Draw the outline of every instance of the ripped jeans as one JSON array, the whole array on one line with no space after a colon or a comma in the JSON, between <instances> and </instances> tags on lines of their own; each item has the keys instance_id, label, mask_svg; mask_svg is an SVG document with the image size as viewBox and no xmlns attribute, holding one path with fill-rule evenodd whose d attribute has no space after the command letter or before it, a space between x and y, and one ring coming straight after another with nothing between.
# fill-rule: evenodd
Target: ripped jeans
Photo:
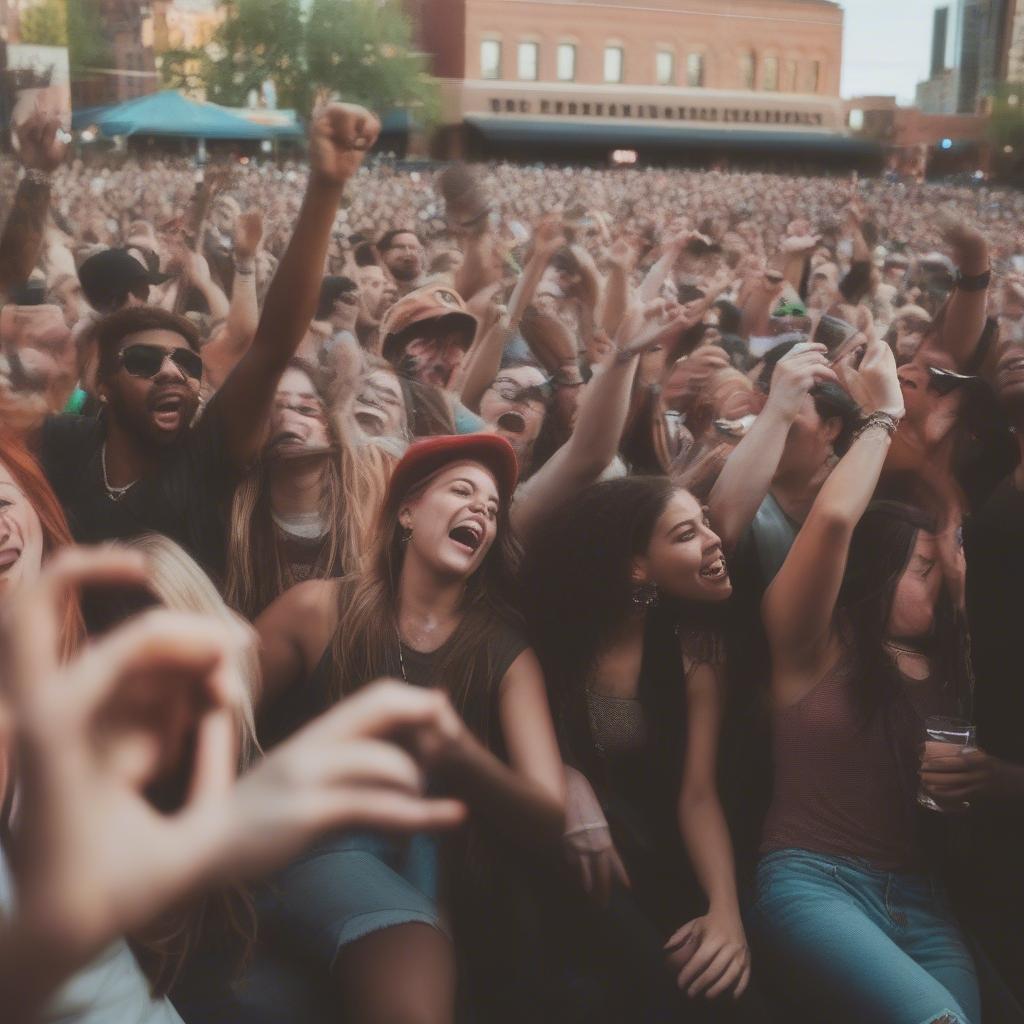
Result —
<instances>
[{"instance_id":1,"label":"ripped jeans","mask_svg":"<svg viewBox=\"0 0 1024 1024\"><path fill-rule=\"evenodd\" d=\"M974 963L940 886L927 876L879 871L858 860L819 854L799 849L783 849L764 856L758 865L756 897L749 922L754 942L755 965L768 966L798 1009L815 1011L814 1020L870 1022L879 1024L981 1024L980 1000Z\"/></svg>"}]
</instances>

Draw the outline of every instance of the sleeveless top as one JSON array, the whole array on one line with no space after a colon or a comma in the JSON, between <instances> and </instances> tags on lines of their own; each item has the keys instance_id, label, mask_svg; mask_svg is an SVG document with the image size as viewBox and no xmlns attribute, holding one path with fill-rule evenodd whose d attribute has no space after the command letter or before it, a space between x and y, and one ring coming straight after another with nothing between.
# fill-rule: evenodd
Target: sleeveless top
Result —
<instances>
[{"instance_id":1,"label":"sleeveless top","mask_svg":"<svg viewBox=\"0 0 1024 1024\"><path fill-rule=\"evenodd\" d=\"M285 739L309 721L326 710L330 704L333 638L326 647L317 665L308 677L277 700L261 724L260 740L266 749ZM398 680L404 679L411 685L426 687L437 685L435 670L444 660L455 637L454 635L432 652L421 652L402 644L400 656L398 636L385 652L385 674ZM528 646L526 639L512 624L497 622L492 631L488 651L492 679L497 685L513 663ZM478 737L487 743L497 737Z\"/></svg>"},{"instance_id":2,"label":"sleeveless top","mask_svg":"<svg viewBox=\"0 0 1024 1024\"><path fill-rule=\"evenodd\" d=\"M850 657L844 655L816 686L794 704L773 711L774 790L761 844L761 854L785 848L798 848L828 855L863 859L876 869L888 871L913 871L922 869L923 855L916 802L920 746L924 739L923 719L931 714L955 714L955 699L938 688L933 677L919 682L905 679L903 696L864 722L855 699L856 674Z\"/></svg>"}]
</instances>

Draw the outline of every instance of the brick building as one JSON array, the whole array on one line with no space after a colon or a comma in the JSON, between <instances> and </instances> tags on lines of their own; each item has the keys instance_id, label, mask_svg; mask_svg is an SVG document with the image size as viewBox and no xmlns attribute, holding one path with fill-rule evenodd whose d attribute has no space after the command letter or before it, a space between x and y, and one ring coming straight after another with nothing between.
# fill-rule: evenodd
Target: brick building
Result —
<instances>
[{"instance_id":1,"label":"brick building","mask_svg":"<svg viewBox=\"0 0 1024 1024\"><path fill-rule=\"evenodd\" d=\"M604 159L617 147L639 151L640 159L696 159L753 152L781 157L836 156L846 160L867 150L848 135L839 93L843 23L842 7L828 0L405 0L419 31L419 46L432 57L434 74L442 81L444 126L440 145L445 155L575 156L584 159Z\"/></svg>"},{"instance_id":2,"label":"brick building","mask_svg":"<svg viewBox=\"0 0 1024 1024\"><path fill-rule=\"evenodd\" d=\"M83 0L93 9L104 45L108 52L107 67L86 69L83 78L73 83L72 90L73 104L78 108L118 103L155 91L159 86L159 76L156 70L153 43L153 29L151 5L147 0Z\"/></svg>"}]
</instances>

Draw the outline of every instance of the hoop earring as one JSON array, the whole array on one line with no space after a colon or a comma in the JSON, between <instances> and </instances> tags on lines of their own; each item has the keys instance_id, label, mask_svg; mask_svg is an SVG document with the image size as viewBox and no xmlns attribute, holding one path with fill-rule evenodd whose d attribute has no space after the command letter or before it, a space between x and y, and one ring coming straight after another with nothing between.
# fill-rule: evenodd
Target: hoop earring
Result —
<instances>
[{"instance_id":1,"label":"hoop earring","mask_svg":"<svg viewBox=\"0 0 1024 1024\"><path fill-rule=\"evenodd\" d=\"M658 606L659 596L657 585L651 581L646 583L636 584L632 596L632 600L635 607L639 610L648 610Z\"/></svg>"}]
</instances>

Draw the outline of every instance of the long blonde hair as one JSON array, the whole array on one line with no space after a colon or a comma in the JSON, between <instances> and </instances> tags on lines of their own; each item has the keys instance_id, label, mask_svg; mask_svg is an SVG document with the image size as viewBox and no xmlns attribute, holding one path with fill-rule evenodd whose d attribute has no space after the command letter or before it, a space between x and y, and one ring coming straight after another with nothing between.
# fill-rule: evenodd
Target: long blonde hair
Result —
<instances>
[{"instance_id":1,"label":"long blonde hair","mask_svg":"<svg viewBox=\"0 0 1024 1024\"><path fill-rule=\"evenodd\" d=\"M122 542L125 546L143 553L148 563L147 588L160 603L171 610L192 612L222 621L232 629L249 633L252 641L238 649L234 666L243 686L236 713L238 743L237 770L242 772L252 765L261 753L256 735L252 695L259 682L259 665L256 634L248 624L225 604L213 583L199 565L175 542L160 534L149 533ZM228 886L190 901L165 915L133 941L133 948L156 994L165 994L170 990L186 962L196 951L205 928L213 923L234 939L239 951L239 963L246 961L255 938L256 917L252 898L242 886Z\"/></svg>"},{"instance_id":2,"label":"long blonde hair","mask_svg":"<svg viewBox=\"0 0 1024 1024\"><path fill-rule=\"evenodd\" d=\"M354 441L357 431L348 408L337 408L321 374L310 364L296 358L288 364L309 376L326 412L331 451L324 455L322 510L328 529L326 544L314 568L313 577L324 578L344 575L358 570L393 468L397 459L379 445ZM262 459L238 486L232 501L224 598L229 605L251 620L296 581L284 553L271 513L269 467Z\"/></svg>"}]
</instances>

